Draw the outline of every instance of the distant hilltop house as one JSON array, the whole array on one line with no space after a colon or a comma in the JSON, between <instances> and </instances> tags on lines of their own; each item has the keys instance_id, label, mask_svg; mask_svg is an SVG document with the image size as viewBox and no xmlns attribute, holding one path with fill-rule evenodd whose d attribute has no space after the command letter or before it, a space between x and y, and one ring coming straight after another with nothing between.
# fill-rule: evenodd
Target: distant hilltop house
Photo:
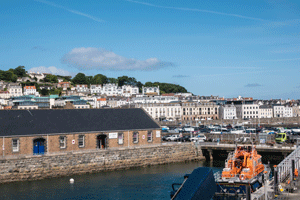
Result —
<instances>
[{"instance_id":1,"label":"distant hilltop house","mask_svg":"<svg viewBox=\"0 0 300 200\"><path fill-rule=\"evenodd\" d=\"M52 153L74 151L99 150L105 149L143 146L157 144L161 144L161 138L160 127L146 112L141 109L131 108L133 109L92 109L76 110L77 109L56 110L0 110L1 125L2 129L0 136L0 143L3 144L0 150L0 154L4 156L50 154Z\"/></svg>"},{"instance_id":2,"label":"distant hilltop house","mask_svg":"<svg viewBox=\"0 0 300 200\"><path fill-rule=\"evenodd\" d=\"M26 81L31 82L35 82L35 80L28 77L19 77L17 80L17 82L28 82Z\"/></svg>"},{"instance_id":3,"label":"distant hilltop house","mask_svg":"<svg viewBox=\"0 0 300 200\"><path fill-rule=\"evenodd\" d=\"M31 72L27 74L31 77L29 78L33 78L32 79L36 78L38 82L39 82L46 77L46 74L37 72L35 73L36 72Z\"/></svg>"},{"instance_id":4,"label":"distant hilltop house","mask_svg":"<svg viewBox=\"0 0 300 200\"><path fill-rule=\"evenodd\" d=\"M35 86L26 86L25 85L23 94L26 95L33 95L38 96L39 94L37 91Z\"/></svg>"},{"instance_id":5,"label":"distant hilltop house","mask_svg":"<svg viewBox=\"0 0 300 200\"><path fill-rule=\"evenodd\" d=\"M13 84L11 83L7 85L7 91L9 91L10 95L10 97L22 96L23 94L22 90L22 86L18 84Z\"/></svg>"},{"instance_id":6,"label":"distant hilltop house","mask_svg":"<svg viewBox=\"0 0 300 200\"><path fill-rule=\"evenodd\" d=\"M90 93L93 94L99 95L114 96L118 96L131 97L131 96L139 94L139 88L136 86L128 85L124 85L121 87L118 86L118 84L110 83L106 84L103 84L103 86L99 85L90 85Z\"/></svg>"},{"instance_id":7,"label":"distant hilltop house","mask_svg":"<svg viewBox=\"0 0 300 200\"><path fill-rule=\"evenodd\" d=\"M90 93L90 91L88 87L88 85L84 84L77 84L75 87L75 88L77 92L77 93L81 93L86 94Z\"/></svg>"},{"instance_id":8,"label":"distant hilltop house","mask_svg":"<svg viewBox=\"0 0 300 200\"><path fill-rule=\"evenodd\" d=\"M7 99L11 97L10 93L8 92L10 91L0 91L0 98L3 99Z\"/></svg>"},{"instance_id":9,"label":"distant hilltop house","mask_svg":"<svg viewBox=\"0 0 300 200\"><path fill-rule=\"evenodd\" d=\"M142 94L145 95L160 95L160 93L159 86L155 87L142 87Z\"/></svg>"},{"instance_id":10,"label":"distant hilltop house","mask_svg":"<svg viewBox=\"0 0 300 200\"><path fill-rule=\"evenodd\" d=\"M71 87L71 83L69 82L60 82L57 84L57 88L62 88L66 90L66 89Z\"/></svg>"}]
</instances>

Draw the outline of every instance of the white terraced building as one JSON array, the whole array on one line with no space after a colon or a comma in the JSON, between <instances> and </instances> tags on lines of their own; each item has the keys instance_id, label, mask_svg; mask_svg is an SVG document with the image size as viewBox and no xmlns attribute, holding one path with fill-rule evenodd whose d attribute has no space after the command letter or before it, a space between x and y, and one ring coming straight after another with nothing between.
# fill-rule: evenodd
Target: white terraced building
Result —
<instances>
[{"instance_id":1,"label":"white terraced building","mask_svg":"<svg viewBox=\"0 0 300 200\"><path fill-rule=\"evenodd\" d=\"M259 114L258 111L259 113L259 105L257 104L236 104L235 107L236 105L237 118L246 119L254 118L258 118Z\"/></svg>"},{"instance_id":2,"label":"white terraced building","mask_svg":"<svg viewBox=\"0 0 300 200\"><path fill-rule=\"evenodd\" d=\"M80 84L76 85L76 91L79 93L89 93L89 90L88 85L83 84Z\"/></svg>"},{"instance_id":3,"label":"white terraced building","mask_svg":"<svg viewBox=\"0 0 300 200\"><path fill-rule=\"evenodd\" d=\"M180 120L182 116L181 106L179 103L163 104L159 104L151 103L149 104L136 104L135 106L139 108L141 108L142 107L150 116L156 120L160 120L164 119L176 121L174 120Z\"/></svg>"},{"instance_id":4,"label":"white terraced building","mask_svg":"<svg viewBox=\"0 0 300 200\"><path fill-rule=\"evenodd\" d=\"M259 107L259 118L272 118L273 116L273 109L271 105L262 105L260 106Z\"/></svg>"},{"instance_id":5,"label":"white terraced building","mask_svg":"<svg viewBox=\"0 0 300 200\"><path fill-rule=\"evenodd\" d=\"M286 105L287 106L278 104L277 105L273 105L273 117L293 117L293 111L292 107L290 107Z\"/></svg>"},{"instance_id":6,"label":"white terraced building","mask_svg":"<svg viewBox=\"0 0 300 200\"><path fill-rule=\"evenodd\" d=\"M120 87L117 86L119 85L112 83L108 83L110 84L103 84L102 94L104 94L108 96L117 96L122 94L122 88Z\"/></svg>"},{"instance_id":7,"label":"white terraced building","mask_svg":"<svg viewBox=\"0 0 300 200\"><path fill-rule=\"evenodd\" d=\"M23 94L26 95L33 95L37 96L40 94L36 91L36 87L34 86L26 86L25 85Z\"/></svg>"},{"instance_id":8,"label":"white terraced building","mask_svg":"<svg viewBox=\"0 0 300 200\"><path fill-rule=\"evenodd\" d=\"M179 99L178 97L172 96L148 96L140 95L138 96L137 96L133 98L132 97L132 102L135 103L139 104L156 103L169 103L174 101L178 101Z\"/></svg>"},{"instance_id":9,"label":"white terraced building","mask_svg":"<svg viewBox=\"0 0 300 200\"><path fill-rule=\"evenodd\" d=\"M127 97L132 97L130 96L135 95L139 94L139 88L137 86L127 85L123 85L122 88L122 96Z\"/></svg>"},{"instance_id":10,"label":"white terraced building","mask_svg":"<svg viewBox=\"0 0 300 200\"><path fill-rule=\"evenodd\" d=\"M160 93L159 86L157 87L142 87L142 94L145 95L160 95Z\"/></svg>"},{"instance_id":11,"label":"white terraced building","mask_svg":"<svg viewBox=\"0 0 300 200\"><path fill-rule=\"evenodd\" d=\"M23 94L22 90L22 86L18 85L8 85L8 88L7 89L11 97L22 96Z\"/></svg>"},{"instance_id":12,"label":"white terraced building","mask_svg":"<svg viewBox=\"0 0 300 200\"><path fill-rule=\"evenodd\" d=\"M99 83L98 85L90 85L90 90L91 94L99 94L97 95L102 94L102 87Z\"/></svg>"},{"instance_id":13,"label":"white terraced building","mask_svg":"<svg viewBox=\"0 0 300 200\"><path fill-rule=\"evenodd\" d=\"M223 119L237 119L236 111L236 107L232 104L233 105L225 105L220 107L219 109L220 109L219 111L220 117L218 118Z\"/></svg>"}]
</instances>

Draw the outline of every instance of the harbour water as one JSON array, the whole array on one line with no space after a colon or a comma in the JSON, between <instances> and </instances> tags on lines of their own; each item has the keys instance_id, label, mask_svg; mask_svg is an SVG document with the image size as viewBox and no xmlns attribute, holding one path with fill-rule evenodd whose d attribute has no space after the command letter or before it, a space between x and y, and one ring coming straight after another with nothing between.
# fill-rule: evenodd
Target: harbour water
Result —
<instances>
[{"instance_id":1,"label":"harbour water","mask_svg":"<svg viewBox=\"0 0 300 200\"><path fill-rule=\"evenodd\" d=\"M216 161L212 162L201 161L197 162L175 163L165 165L149 166L116 171L110 171L91 174L79 175L68 177L57 178L34 181L19 182L0 185L0 195L1 199L10 200L38 200L43 199L52 200L58 200L63 199L70 200L93 199L117 199L121 200L134 199L170 199L169 193L172 189L171 186L173 182L182 183L184 174L191 173L196 167L212 167L213 171L220 171L224 166L224 161ZM69 181L70 178L74 178L75 182L71 185Z\"/></svg>"}]
</instances>

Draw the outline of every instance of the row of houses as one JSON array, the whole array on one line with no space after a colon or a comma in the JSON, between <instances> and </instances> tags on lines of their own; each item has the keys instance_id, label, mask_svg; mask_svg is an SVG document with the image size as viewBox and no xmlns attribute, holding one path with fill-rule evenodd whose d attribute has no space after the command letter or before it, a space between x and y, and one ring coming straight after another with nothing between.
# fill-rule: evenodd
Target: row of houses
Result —
<instances>
[{"instance_id":1,"label":"row of houses","mask_svg":"<svg viewBox=\"0 0 300 200\"><path fill-rule=\"evenodd\" d=\"M40 89L50 90L54 88L62 88L63 91L62 94L69 95L81 95L79 96L97 95L115 96L130 97L139 95L139 88L135 86L129 85L124 85L120 88L117 84L113 84L93 85L78 84L73 87L70 82L59 82L58 84L54 84L51 86L40 86ZM17 96L28 95L33 95L37 96L41 95L37 92L37 88L34 86L27 86L23 87L18 83L9 83L5 84L4 84L3 80L0 84L0 98L8 98ZM159 86L157 87L142 87L142 95L160 95Z\"/></svg>"},{"instance_id":2,"label":"row of houses","mask_svg":"<svg viewBox=\"0 0 300 200\"><path fill-rule=\"evenodd\" d=\"M97 85L90 84L92 85L80 84L74 86L73 88L69 82L60 82L57 87L60 88L60 86L64 90L69 90L68 94L73 94L84 95L91 94L96 95L117 96L129 97L138 95L139 94L139 88L136 86L128 85L124 85L120 87L117 85L119 84L111 83L100 85L101 84ZM159 86L157 87L142 87L142 95L160 95Z\"/></svg>"},{"instance_id":3,"label":"row of houses","mask_svg":"<svg viewBox=\"0 0 300 200\"><path fill-rule=\"evenodd\" d=\"M221 99L207 98L194 98L194 96L189 96L185 94L163 94L158 96L140 95L130 98L118 96L64 96L52 95L44 97L37 97L33 95L14 97L6 100L0 99L0 104L9 106L14 109L36 109L69 108L83 109L98 108L114 108L129 107L142 108L153 118L157 120L181 120L185 121L194 120L231 119L271 118L276 117L295 117L299 116L299 101L284 101L278 100L262 101L250 99L234 100L219 98Z\"/></svg>"}]
</instances>

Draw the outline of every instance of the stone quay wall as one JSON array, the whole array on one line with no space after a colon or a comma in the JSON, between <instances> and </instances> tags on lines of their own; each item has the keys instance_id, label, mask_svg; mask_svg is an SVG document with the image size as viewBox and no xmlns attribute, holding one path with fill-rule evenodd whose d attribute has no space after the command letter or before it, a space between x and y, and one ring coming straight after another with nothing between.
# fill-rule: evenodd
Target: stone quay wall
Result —
<instances>
[{"instance_id":1,"label":"stone quay wall","mask_svg":"<svg viewBox=\"0 0 300 200\"><path fill-rule=\"evenodd\" d=\"M123 169L143 166L163 164L195 160L200 160L204 159L201 149L194 145L194 143L184 143L180 144L164 144L153 146L130 148L115 149L91 151L87 152L72 152L55 154L31 156L4 158L0 158L0 183L5 183L9 182L33 180L64 176L68 176L76 174L93 173L101 171Z\"/></svg>"}]
</instances>

